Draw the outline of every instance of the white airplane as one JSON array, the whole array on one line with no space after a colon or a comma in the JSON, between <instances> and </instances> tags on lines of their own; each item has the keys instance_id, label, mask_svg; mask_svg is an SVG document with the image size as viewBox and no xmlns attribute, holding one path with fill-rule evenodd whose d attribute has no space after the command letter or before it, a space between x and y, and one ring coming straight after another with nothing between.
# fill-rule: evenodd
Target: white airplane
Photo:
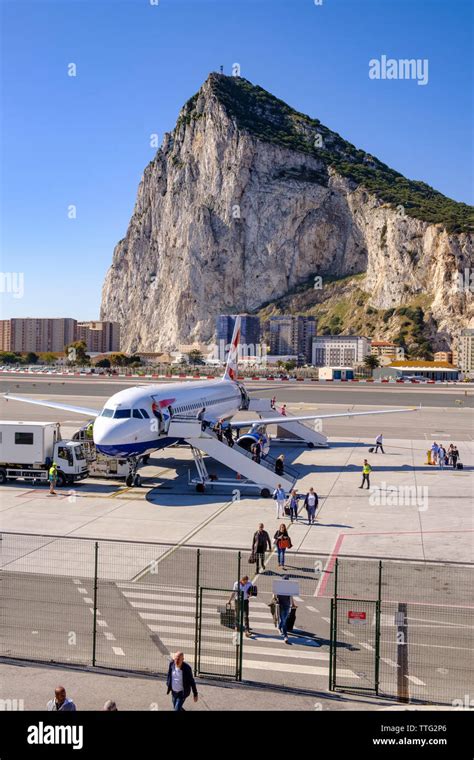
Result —
<instances>
[{"instance_id":1,"label":"white airplane","mask_svg":"<svg viewBox=\"0 0 474 760\"><path fill-rule=\"evenodd\" d=\"M234 422L228 421L240 411L248 409L250 400L245 387L237 381L238 350L240 341L240 316L236 320L224 376L217 380L137 386L120 391L110 397L101 411L47 400L36 400L6 393L5 398L67 411L95 419L93 426L93 439L98 451L110 456L129 459L130 470L126 485L139 484L137 473L139 459L182 440L167 434L172 419L187 417L211 425L223 419L230 428L251 428L248 432L238 437L236 443L247 450L258 440L262 446L262 456L267 455L269 448L269 440L266 434L266 426L290 420L285 415ZM416 411L416 408L328 414L314 414L290 417L292 422L329 418L361 416Z\"/></svg>"}]
</instances>

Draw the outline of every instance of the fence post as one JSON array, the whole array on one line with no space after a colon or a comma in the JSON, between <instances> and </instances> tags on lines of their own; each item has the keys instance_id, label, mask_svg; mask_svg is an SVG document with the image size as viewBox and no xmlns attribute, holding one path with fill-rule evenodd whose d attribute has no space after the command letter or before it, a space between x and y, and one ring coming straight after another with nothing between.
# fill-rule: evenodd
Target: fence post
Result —
<instances>
[{"instance_id":1,"label":"fence post","mask_svg":"<svg viewBox=\"0 0 474 760\"><path fill-rule=\"evenodd\" d=\"M198 642L198 638L200 633L199 606L200 580L200 550L198 547L196 557L196 610L195 633L194 661L194 674L197 675L197 662Z\"/></svg>"},{"instance_id":2,"label":"fence post","mask_svg":"<svg viewBox=\"0 0 474 760\"><path fill-rule=\"evenodd\" d=\"M97 607L98 585L98 543L96 540L95 544L94 555L94 585L93 608L93 629L92 666L95 667L96 663L96 649L97 627Z\"/></svg>"},{"instance_id":3,"label":"fence post","mask_svg":"<svg viewBox=\"0 0 474 760\"><path fill-rule=\"evenodd\" d=\"M333 665L334 643L334 634L333 630L334 622L334 599L330 599L330 649L329 672L329 691L335 690L333 688Z\"/></svg>"},{"instance_id":4,"label":"fence post","mask_svg":"<svg viewBox=\"0 0 474 760\"><path fill-rule=\"evenodd\" d=\"M376 616L375 639L375 692L378 697L379 691L380 656L381 610L381 605L382 601L381 597L382 581L382 570L383 564L382 560L379 560L378 571L378 598L376 604Z\"/></svg>"},{"instance_id":5,"label":"fence post","mask_svg":"<svg viewBox=\"0 0 474 760\"><path fill-rule=\"evenodd\" d=\"M243 593L239 591L240 587L241 569L241 553L239 550L238 555L238 571L237 582L238 596L236 596L236 601L239 597L239 622L237 623L238 627L238 655L236 671L236 681L242 681L242 670L243 648Z\"/></svg>"}]
</instances>

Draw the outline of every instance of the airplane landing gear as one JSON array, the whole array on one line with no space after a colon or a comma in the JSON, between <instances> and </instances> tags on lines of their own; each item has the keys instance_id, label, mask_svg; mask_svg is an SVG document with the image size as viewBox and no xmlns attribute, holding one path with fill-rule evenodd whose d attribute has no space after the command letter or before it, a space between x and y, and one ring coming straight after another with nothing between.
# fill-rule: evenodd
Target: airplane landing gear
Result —
<instances>
[{"instance_id":1,"label":"airplane landing gear","mask_svg":"<svg viewBox=\"0 0 474 760\"><path fill-rule=\"evenodd\" d=\"M137 457L131 457L129 460L129 473L126 479L126 485L129 487L133 486L140 487L141 485L141 477L137 473L138 465L138 461L139 461Z\"/></svg>"}]
</instances>

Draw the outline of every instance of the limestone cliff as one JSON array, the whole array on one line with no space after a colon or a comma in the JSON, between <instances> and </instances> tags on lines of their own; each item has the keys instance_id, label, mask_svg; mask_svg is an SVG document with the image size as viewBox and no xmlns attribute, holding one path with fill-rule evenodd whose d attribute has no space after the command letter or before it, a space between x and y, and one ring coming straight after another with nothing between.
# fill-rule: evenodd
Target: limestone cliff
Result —
<instances>
[{"instance_id":1,"label":"limestone cliff","mask_svg":"<svg viewBox=\"0 0 474 760\"><path fill-rule=\"evenodd\" d=\"M124 350L169 350L182 343L212 339L216 314L255 311L318 276L325 280L363 273L356 286L369 294L367 304L375 309L394 309L424 295L427 301L426 320L440 347L473 317L472 295L467 281L461 289L458 273L473 266L472 228L468 222L469 207L449 199L420 182L412 182L343 140L340 136L243 79L212 73L197 94L184 105L172 134L167 134L153 161L145 169L126 237L117 244L103 288L101 318L121 323Z\"/></svg>"}]
</instances>

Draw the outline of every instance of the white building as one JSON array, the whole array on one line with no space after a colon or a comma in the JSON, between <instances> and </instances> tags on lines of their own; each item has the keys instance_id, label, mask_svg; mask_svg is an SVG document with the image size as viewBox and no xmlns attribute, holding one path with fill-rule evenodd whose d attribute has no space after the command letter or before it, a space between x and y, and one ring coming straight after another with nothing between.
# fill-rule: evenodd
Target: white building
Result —
<instances>
[{"instance_id":1,"label":"white building","mask_svg":"<svg viewBox=\"0 0 474 760\"><path fill-rule=\"evenodd\" d=\"M312 344L312 362L313 366L346 367L354 367L355 364L363 362L365 358L370 352L370 342L367 338L359 336L342 336L322 335L313 337Z\"/></svg>"},{"instance_id":2,"label":"white building","mask_svg":"<svg viewBox=\"0 0 474 760\"><path fill-rule=\"evenodd\" d=\"M457 363L460 369L465 373L471 374L474 373L474 329L470 328L462 330L459 337L457 347Z\"/></svg>"}]
</instances>

